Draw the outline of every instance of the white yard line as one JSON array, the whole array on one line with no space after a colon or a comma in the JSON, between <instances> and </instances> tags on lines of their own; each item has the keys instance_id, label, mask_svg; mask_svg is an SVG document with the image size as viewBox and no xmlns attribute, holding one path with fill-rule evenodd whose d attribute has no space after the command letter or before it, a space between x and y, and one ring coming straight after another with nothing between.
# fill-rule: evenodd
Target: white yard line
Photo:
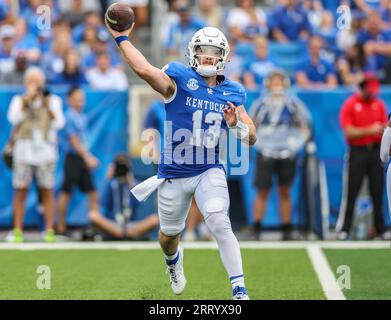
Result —
<instances>
[{"instance_id":1,"label":"white yard line","mask_svg":"<svg viewBox=\"0 0 391 320\"><path fill-rule=\"evenodd\" d=\"M105 250L140 250L161 249L157 241L152 242L66 242L50 243L26 242L21 244L7 243L0 243L0 250ZM391 243L387 241L346 241L342 242L334 241L292 241L288 242L276 241L255 242L251 241L241 241L240 246L244 249L306 249L310 246L316 245L321 248L328 249L391 249ZM217 250L217 245L215 241L209 242L182 242L181 245L186 249L208 249Z\"/></svg>"},{"instance_id":2,"label":"white yard line","mask_svg":"<svg viewBox=\"0 0 391 320\"><path fill-rule=\"evenodd\" d=\"M345 296L339 286L332 270L322 249L319 245L313 244L307 246L307 252L314 269L320 282L323 291L325 295L328 300L346 300Z\"/></svg>"}]
</instances>

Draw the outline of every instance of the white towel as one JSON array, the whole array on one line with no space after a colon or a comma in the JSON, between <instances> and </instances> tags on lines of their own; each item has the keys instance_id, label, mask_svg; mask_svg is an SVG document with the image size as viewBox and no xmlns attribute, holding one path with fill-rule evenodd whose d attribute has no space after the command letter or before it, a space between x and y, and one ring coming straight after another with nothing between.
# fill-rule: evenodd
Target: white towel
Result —
<instances>
[{"instance_id":1,"label":"white towel","mask_svg":"<svg viewBox=\"0 0 391 320\"><path fill-rule=\"evenodd\" d=\"M380 151L380 158L383 163L386 163L390 157L391 137L391 128L387 126L384 131L382 137Z\"/></svg>"},{"instance_id":2,"label":"white towel","mask_svg":"<svg viewBox=\"0 0 391 320\"><path fill-rule=\"evenodd\" d=\"M132 194L134 195L139 202L145 201L165 180L164 178L157 178L157 175L155 175L142 182L131 189Z\"/></svg>"}]
</instances>

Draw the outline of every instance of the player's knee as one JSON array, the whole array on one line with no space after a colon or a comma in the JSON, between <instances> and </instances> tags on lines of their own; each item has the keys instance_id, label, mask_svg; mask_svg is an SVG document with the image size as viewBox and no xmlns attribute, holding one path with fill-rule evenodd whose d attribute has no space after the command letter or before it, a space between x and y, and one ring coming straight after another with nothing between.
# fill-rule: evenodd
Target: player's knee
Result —
<instances>
[{"instance_id":1,"label":"player's knee","mask_svg":"<svg viewBox=\"0 0 391 320\"><path fill-rule=\"evenodd\" d=\"M228 215L225 213L218 213L216 214L211 215L206 219L206 223L212 234L217 240L224 238L228 235L230 235L232 232L231 224Z\"/></svg>"},{"instance_id":2,"label":"player's knee","mask_svg":"<svg viewBox=\"0 0 391 320\"><path fill-rule=\"evenodd\" d=\"M183 231L185 227L185 223L180 223L182 224L174 225L162 225L161 223L160 230L164 235L172 237L173 236L175 236L179 234Z\"/></svg>"}]
</instances>

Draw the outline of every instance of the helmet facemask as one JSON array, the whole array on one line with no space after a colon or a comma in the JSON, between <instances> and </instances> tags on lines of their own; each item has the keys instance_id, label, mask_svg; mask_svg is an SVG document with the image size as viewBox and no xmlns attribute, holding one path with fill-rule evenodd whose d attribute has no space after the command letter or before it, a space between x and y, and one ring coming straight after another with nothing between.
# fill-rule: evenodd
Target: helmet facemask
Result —
<instances>
[{"instance_id":1,"label":"helmet facemask","mask_svg":"<svg viewBox=\"0 0 391 320\"><path fill-rule=\"evenodd\" d=\"M191 54L190 61L191 66L195 68L200 75L205 77L209 77L217 75L219 71L223 71L227 54L226 49L212 45L189 44L189 50Z\"/></svg>"}]
</instances>

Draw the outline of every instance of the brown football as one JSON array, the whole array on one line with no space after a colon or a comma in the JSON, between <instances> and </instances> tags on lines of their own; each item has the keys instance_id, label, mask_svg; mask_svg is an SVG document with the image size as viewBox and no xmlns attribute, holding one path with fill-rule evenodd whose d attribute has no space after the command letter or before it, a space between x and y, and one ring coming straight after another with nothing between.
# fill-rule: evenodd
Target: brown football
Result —
<instances>
[{"instance_id":1,"label":"brown football","mask_svg":"<svg viewBox=\"0 0 391 320\"><path fill-rule=\"evenodd\" d=\"M114 3L106 10L105 18L111 28L115 30L120 32L129 29L133 23L135 19L135 15L132 9L129 5L118 3Z\"/></svg>"}]
</instances>

